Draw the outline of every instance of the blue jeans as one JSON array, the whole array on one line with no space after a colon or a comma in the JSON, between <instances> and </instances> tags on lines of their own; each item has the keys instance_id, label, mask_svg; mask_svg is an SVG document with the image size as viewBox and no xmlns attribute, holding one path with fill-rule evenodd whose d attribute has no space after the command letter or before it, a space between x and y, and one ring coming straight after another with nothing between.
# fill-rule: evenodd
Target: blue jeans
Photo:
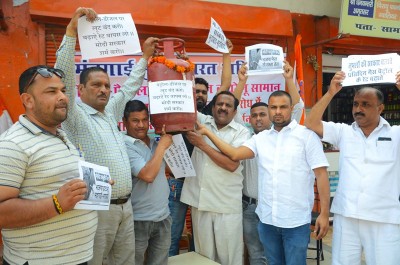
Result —
<instances>
[{"instance_id":1,"label":"blue jeans","mask_svg":"<svg viewBox=\"0 0 400 265\"><path fill-rule=\"evenodd\" d=\"M183 184L183 180L170 178L168 181L170 188L169 203L170 215L172 219L171 234L171 245L169 251L169 256L174 256L179 254L179 242L181 238L184 228L186 214L188 207L188 205L181 202L180 200ZM192 252L194 248L193 238L191 238L189 247Z\"/></svg>"},{"instance_id":2,"label":"blue jeans","mask_svg":"<svg viewBox=\"0 0 400 265\"><path fill-rule=\"evenodd\" d=\"M266 257L269 265L306 265L307 249L310 236L310 224L306 224L295 228L282 228L266 224L259 222L258 228L261 241L264 247Z\"/></svg>"},{"instance_id":3,"label":"blue jeans","mask_svg":"<svg viewBox=\"0 0 400 265\"><path fill-rule=\"evenodd\" d=\"M157 222L149 221L134 221L135 235L135 265L153 265L168 264L168 253L170 246L171 241L170 237L171 233L171 219L169 215L168 217L163 220Z\"/></svg>"},{"instance_id":4,"label":"blue jeans","mask_svg":"<svg viewBox=\"0 0 400 265\"><path fill-rule=\"evenodd\" d=\"M260 241L257 226L259 222L259 219L256 213L255 214L256 205L255 203L251 204L244 200L242 201L243 211L243 232L244 242L249 254L249 259L250 265L266 265L267 263L266 259L264 256L264 249L262 244Z\"/></svg>"}]
</instances>

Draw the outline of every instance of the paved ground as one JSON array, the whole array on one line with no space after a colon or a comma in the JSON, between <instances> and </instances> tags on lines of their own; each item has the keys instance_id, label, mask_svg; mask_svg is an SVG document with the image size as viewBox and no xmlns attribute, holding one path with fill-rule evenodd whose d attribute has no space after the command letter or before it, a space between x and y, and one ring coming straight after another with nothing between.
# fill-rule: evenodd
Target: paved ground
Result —
<instances>
[{"instance_id":1,"label":"paved ground","mask_svg":"<svg viewBox=\"0 0 400 265\"><path fill-rule=\"evenodd\" d=\"M331 228L327 235L323 240L323 246L324 260L320 261L320 265L331 265L331 254L332 230L332 226ZM316 265L318 261L308 259L307 261L307 265ZM308 253L308 257L315 257L316 255L316 251L313 251L309 250ZM0 247L0 265L2 265L2 257L3 251L2 247ZM315 240L311 238L310 242L310 246L314 247L315 245ZM366 264L363 260L362 265L366 265Z\"/></svg>"}]
</instances>

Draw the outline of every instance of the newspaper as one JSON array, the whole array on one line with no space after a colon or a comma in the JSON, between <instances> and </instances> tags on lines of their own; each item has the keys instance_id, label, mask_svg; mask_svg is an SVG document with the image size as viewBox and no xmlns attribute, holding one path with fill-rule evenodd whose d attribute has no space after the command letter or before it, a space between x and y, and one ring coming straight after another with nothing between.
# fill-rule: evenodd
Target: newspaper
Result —
<instances>
[{"instance_id":1,"label":"newspaper","mask_svg":"<svg viewBox=\"0 0 400 265\"><path fill-rule=\"evenodd\" d=\"M80 179L86 182L87 187L87 191L84 200L80 201L75 205L74 209L97 210L108 210L110 204L112 188L109 182L111 178L110 176L109 169L106 167L83 161L79 161L78 165L79 169Z\"/></svg>"}]
</instances>

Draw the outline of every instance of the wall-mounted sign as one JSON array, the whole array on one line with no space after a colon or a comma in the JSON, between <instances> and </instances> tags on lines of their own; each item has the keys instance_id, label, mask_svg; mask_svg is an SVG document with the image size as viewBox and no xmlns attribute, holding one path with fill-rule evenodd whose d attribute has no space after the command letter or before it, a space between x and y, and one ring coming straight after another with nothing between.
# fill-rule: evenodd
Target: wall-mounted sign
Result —
<instances>
[{"instance_id":1,"label":"wall-mounted sign","mask_svg":"<svg viewBox=\"0 0 400 265\"><path fill-rule=\"evenodd\" d=\"M400 0L391 0L387 1L375 0L343 0L340 21L339 32L362 36L385 38L400 40Z\"/></svg>"}]
</instances>

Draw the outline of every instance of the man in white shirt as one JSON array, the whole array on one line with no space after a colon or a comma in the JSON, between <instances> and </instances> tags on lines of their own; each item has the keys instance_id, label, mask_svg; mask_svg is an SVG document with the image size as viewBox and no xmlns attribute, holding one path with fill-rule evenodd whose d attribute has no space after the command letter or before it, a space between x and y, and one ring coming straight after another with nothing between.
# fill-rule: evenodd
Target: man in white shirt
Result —
<instances>
[{"instance_id":1,"label":"man in white shirt","mask_svg":"<svg viewBox=\"0 0 400 265\"><path fill-rule=\"evenodd\" d=\"M213 143L225 154L235 161L258 157L258 205L256 211L260 219L259 228L260 239L263 244L269 265L285 264L290 265L305 265L310 231L311 213L314 200L314 192L313 187L315 174L320 195L321 207L321 212L316 221L317 240L324 237L329 229L329 182L327 172L328 163L322 149L322 145L316 134L291 120L292 103L290 95L283 91L274 91L269 98L268 114L273 124L272 130L265 130L255 135L238 148L233 147L220 139L203 126L199 127L199 132L208 136Z\"/></svg>"},{"instance_id":2,"label":"man in white shirt","mask_svg":"<svg viewBox=\"0 0 400 265\"><path fill-rule=\"evenodd\" d=\"M331 210L335 214L334 221L332 255L332 265L360 265L363 250L367 264L399 265L400 260L400 166L400 126L390 126L388 122L380 116L384 108L383 92L371 87L363 87L355 92L352 111L355 122L351 125L321 121L323 112L329 104L332 99L342 88L341 84L345 77L345 73L340 71L336 73L332 80L328 91L312 109L306 120L306 126L314 131L325 141L339 147L340 151L339 166L340 179ZM400 71L396 76L396 86L400 91Z\"/></svg>"},{"instance_id":3,"label":"man in white shirt","mask_svg":"<svg viewBox=\"0 0 400 265\"><path fill-rule=\"evenodd\" d=\"M193 163L196 173L196 177L186 178L182 192L181 201L192 206L192 220L195 246L195 250L201 254L224 265L241 265L243 252L242 219L242 206L241 202L243 182L242 167L239 161L234 161L223 154L207 139L193 132L187 132L187 139L195 146L192 156ZM222 139L234 146L240 146L250 135L247 128L234 121L235 116L239 102L230 91L223 91L216 95L212 108L213 116L209 116L198 113L198 121L218 135Z\"/></svg>"}]
</instances>

